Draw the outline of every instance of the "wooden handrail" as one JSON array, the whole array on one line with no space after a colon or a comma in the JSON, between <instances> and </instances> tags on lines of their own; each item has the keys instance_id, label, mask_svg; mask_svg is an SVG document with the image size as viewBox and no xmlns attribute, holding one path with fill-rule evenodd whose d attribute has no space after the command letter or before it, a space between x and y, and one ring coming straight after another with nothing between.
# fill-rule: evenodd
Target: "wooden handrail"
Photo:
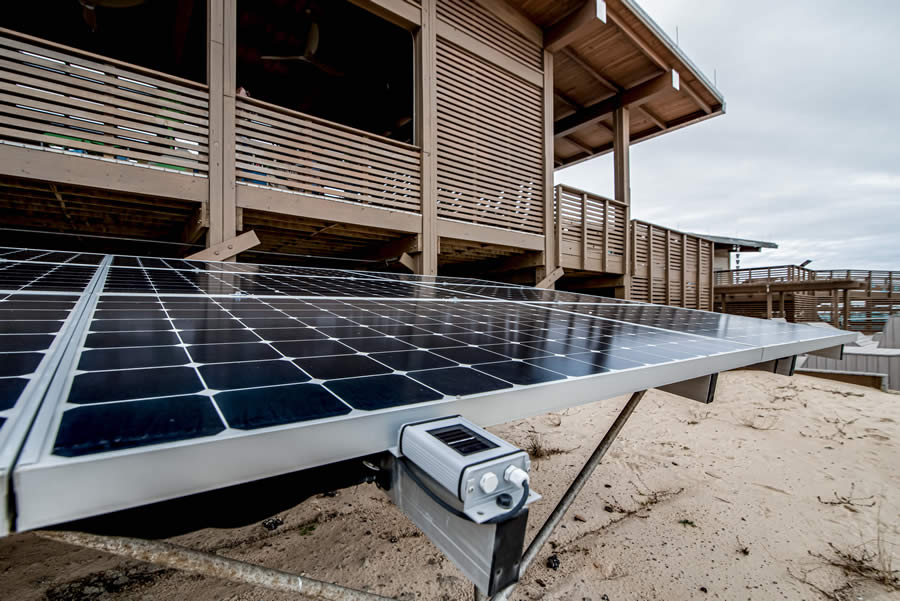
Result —
<instances>
[{"instance_id":1,"label":"wooden handrail","mask_svg":"<svg viewBox=\"0 0 900 601\"><path fill-rule=\"evenodd\" d=\"M77 57L81 57L94 61L111 65L150 76L154 78L202 91L207 91L208 87L206 84L190 80L123 61L110 57L86 51L6 28L0 27L0 35L56 50Z\"/></svg>"}]
</instances>

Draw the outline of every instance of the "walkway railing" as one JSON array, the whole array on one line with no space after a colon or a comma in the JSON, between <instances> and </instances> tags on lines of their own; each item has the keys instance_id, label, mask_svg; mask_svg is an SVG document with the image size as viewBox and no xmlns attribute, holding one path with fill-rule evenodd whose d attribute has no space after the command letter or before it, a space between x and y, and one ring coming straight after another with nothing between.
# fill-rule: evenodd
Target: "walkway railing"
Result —
<instances>
[{"instance_id":1,"label":"walkway railing","mask_svg":"<svg viewBox=\"0 0 900 601\"><path fill-rule=\"evenodd\" d=\"M5 29L0 28L0 142L73 155L178 171L185 174L206 176L208 171L208 91L205 85L150 70Z\"/></svg>"},{"instance_id":2,"label":"walkway railing","mask_svg":"<svg viewBox=\"0 0 900 601\"><path fill-rule=\"evenodd\" d=\"M555 189L556 223L560 265L566 268L620 274L625 273L626 239L628 229L626 204L618 201L559 184Z\"/></svg>"},{"instance_id":3,"label":"walkway railing","mask_svg":"<svg viewBox=\"0 0 900 601\"><path fill-rule=\"evenodd\" d=\"M420 178L421 152L417 147L358 130L250 98L238 97L236 101L236 170L238 183L262 186L278 190L386 208L421 212Z\"/></svg>"}]
</instances>

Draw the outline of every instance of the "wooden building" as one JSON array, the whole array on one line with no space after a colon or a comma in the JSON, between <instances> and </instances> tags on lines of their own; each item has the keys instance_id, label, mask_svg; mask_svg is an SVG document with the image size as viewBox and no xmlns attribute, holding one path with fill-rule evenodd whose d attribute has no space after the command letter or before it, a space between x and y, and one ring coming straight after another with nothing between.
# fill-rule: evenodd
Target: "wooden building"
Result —
<instances>
[{"instance_id":1,"label":"wooden building","mask_svg":"<svg viewBox=\"0 0 900 601\"><path fill-rule=\"evenodd\" d=\"M628 297L635 290L661 301L656 275L639 275L647 284L631 283L639 236L630 235L629 145L724 113L724 101L714 87L633 0L177 0L87 0L62 4L52 0L33 0L5 7L0 38L0 209L8 240L31 236L8 231L12 228L84 234L72 242L84 249L108 250L113 242L88 235L171 242L166 254L194 252L197 244L213 248L216 258L274 262L282 253L378 260L396 259L416 272L488 274L550 286L567 272L606 279L615 294ZM616 198L608 199L553 185L554 169L613 152ZM666 233L665 253L681 254L682 272L705 262L706 251ZM666 300L708 297L706 288L680 288L665 270Z\"/></svg>"}]
</instances>

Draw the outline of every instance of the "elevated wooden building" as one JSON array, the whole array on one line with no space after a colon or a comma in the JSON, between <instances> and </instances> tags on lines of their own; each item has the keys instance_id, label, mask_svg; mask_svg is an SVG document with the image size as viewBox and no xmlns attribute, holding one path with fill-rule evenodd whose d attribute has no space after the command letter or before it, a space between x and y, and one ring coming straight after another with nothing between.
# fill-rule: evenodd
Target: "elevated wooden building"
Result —
<instances>
[{"instance_id":1,"label":"elevated wooden building","mask_svg":"<svg viewBox=\"0 0 900 601\"><path fill-rule=\"evenodd\" d=\"M0 210L4 227L85 234L73 244L104 251L113 243L87 234L171 242L167 254L194 252L197 244L213 247L221 258L274 261L282 253L378 260L396 259L418 273L478 273L550 286L559 278L591 280L613 294L698 306L711 297L711 285L685 277L711 263L710 246L694 237L679 237L641 223L630 229L629 145L724 113L724 98L633 0L144 0L33 1L5 6L0 37ZM616 198L608 199L552 184L554 169L613 152ZM656 244L681 267L646 266ZM258 246L238 235L253 230Z\"/></svg>"}]
</instances>

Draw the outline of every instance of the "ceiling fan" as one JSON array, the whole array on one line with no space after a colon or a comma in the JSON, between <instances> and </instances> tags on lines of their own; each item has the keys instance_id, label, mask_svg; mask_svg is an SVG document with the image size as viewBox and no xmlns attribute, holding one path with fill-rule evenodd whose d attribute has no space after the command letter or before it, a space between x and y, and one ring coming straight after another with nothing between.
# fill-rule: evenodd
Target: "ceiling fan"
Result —
<instances>
[{"instance_id":1,"label":"ceiling fan","mask_svg":"<svg viewBox=\"0 0 900 601\"><path fill-rule=\"evenodd\" d=\"M261 60L274 61L300 61L309 64L330 75L338 77L343 76L342 72L318 60L315 55L319 48L320 36L320 30L319 25L315 20L311 20L307 29L305 49L303 55L289 55L285 56L267 55L260 56ZM305 13L311 17L311 12L308 8Z\"/></svg>"}]
</instances>

